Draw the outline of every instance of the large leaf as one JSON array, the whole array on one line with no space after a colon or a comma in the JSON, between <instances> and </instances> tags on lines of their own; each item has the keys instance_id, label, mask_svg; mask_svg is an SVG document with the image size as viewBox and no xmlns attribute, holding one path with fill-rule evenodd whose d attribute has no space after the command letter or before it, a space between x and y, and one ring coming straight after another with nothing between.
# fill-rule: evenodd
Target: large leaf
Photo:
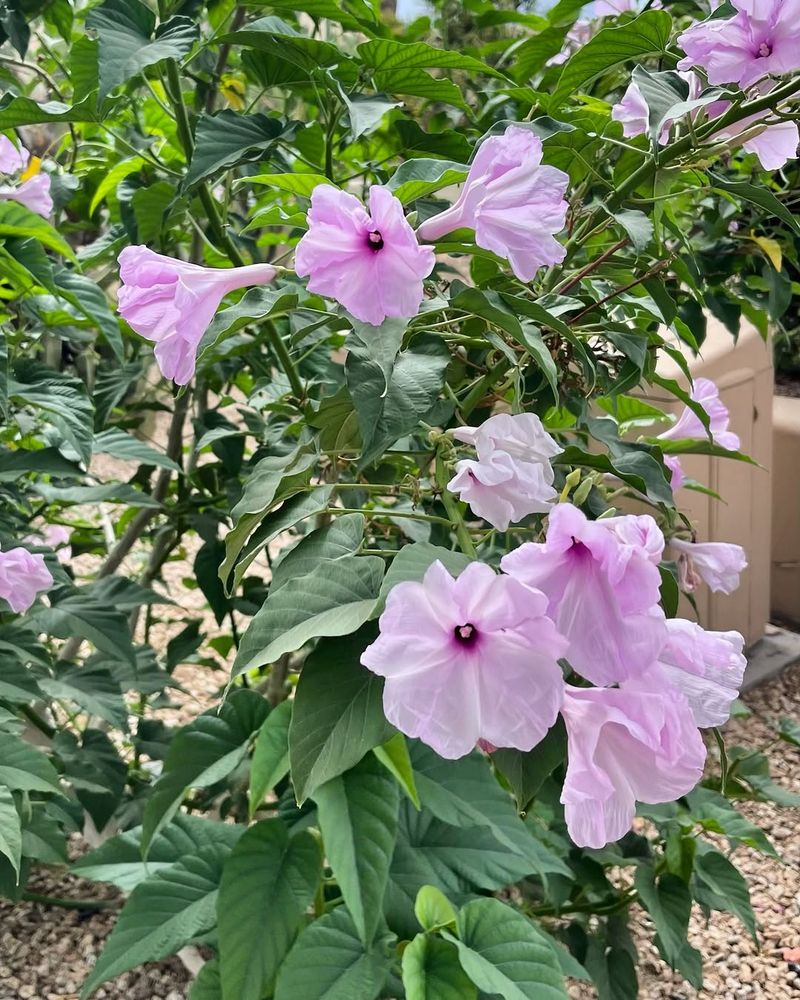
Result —
<instances>
[{"instance_id":1,"label":"large leaf","mask_svg":"<svg viewBox=\"0 0 800 1000\"><path fill-rule=\"evenodd\" d=\"M548 940L525 916L496 899L479 899L466 904L458 915L458 939L445 934L457 947L461 965L474 984L485 993L502 996L504 1000L566 1000L567 996L555 950Z\"/></svg>"},{"instance_id":2,"label":"large leaf","mask_svg":"<svg viewBox=\"0 0 800 1000\"><path fill-rule=\"evenodd\" d=\"M476 1000L477 988L462 969L456 948L452 943L420 933L404 950L402 958L402 975L407 1000Z\"/></svg>"},{"instance_id":3,"label":"large leaf","mask_svg":"<svg viewBox=\"0 0 800 1000\"><path fill-rule=\"evenodd\" d=\"M227 109L213 115L204 115L198 120L195 137L196 147L184 182L190 187L223 170L249 159L264 159L266 154L287 131L287 123L280 117L270 117L262 113L246 115ZM292 123L288 127L294 129L297 125Z\"/></svg>"},{"instance_id":4,"label":"large leaf","mask_svg":"<svg viewBox=\"0 0 800 1000\"><path fill-rule=\"evenodd\" d=\"M67 587L50 593L51 607L38 608L32 617L37 627L53 636L65 639L76 637L90 641L100 650L108 653L116 659L135 664L135 653L126 616L115 608L96 599L86 587L72 591Z\"/></svg>"},{"instance_id":5,"label":"large leaf","mask_svg":"<svg viewBox=\"0 0 800 1000\"><path fill-rule=\"evenodd\" d=\"M669 43L672 27L672 17L665 11L647 10L635 18L619 26L603 28L587 43L578 49L565 65L550 102L551 111L558 108L567 98L578 92L601 74L629 60L640 60L646 56L664 54Z\"/></svg>"},{"instance_id":6,"label":"large leaf","mask_svg":"<svg viewBox=\"0 0 800 1000\"><path fill-rule=\"evenodd\" d=\"M730 912L736 915L746 927L755 941L757 941L756 919L752 908L747 882L735 866L722 853L710 848L698 854L695 862L694 873L696 882L694 886L694 895L698 902L713 909Z\"/></svg>"},{"instance_id":7,"label":"large leaf","mask_svg":"<svg viewBox=\"0 0 800 1000\"><path fill-rule=\"evenodd\" d=\"M441 339L432 335L424 335L416 338L408 349L400 353L393 365L387 387L386 373L364 344L354 341L350 347L345 367L347 384L357 415L363 443L362 465L369 464L400 437L413 431L434 405L443 387L445 371L450 361L449 352Z\"/></svg>"},{"instance_id":8,"label":"large leaf","mask_svg":"<svg viewBox=\"0 0 800 1000\"><path fill-rule=\"evenodd\" d=\"M52 792L61 793L57 771L44 754L21 738L5 732L0 732L0 785L6 785L10 790Z\"/></svg>"},{"instance_id":9,"label":"large leaf","mask_svg":"<svg viewBox=\"0 0 800 1000\"><path fill-rule=\"evenodd\" d=\"M531 864L496 839L487 826L459 827L441 822L427 808L417 811L410 802L403 800L400 805L400 820L397 843L391 867L388 900L390 926L407 936L417 932L418 926L414 910L418 892L423 886L432 885L442 890L448 898L457 902L479 889L494 891L531 874Z\"/></svg>"},{"instance_id":10,"label":"large leaf","mask_svg":"<svg viewBox=\"0 0 800 1000\"><path fill-rule=\"evenodd\" d=\"M104 982L145 962L158 961L175 953L199 936L207 933L215 926L217 897L225 852L214 846L203 848L142 882L133 891L120 916L81 993L81 998L87 998Z\"/></svg>"},{"instance_id":11,"label":"large leaf","mask_svg":"<svg viewBox=\"0 0 800 1000\"><path fill-rule=\"evenodd\" d=\"M138 827L117 835L76 860L73 867L75 873L86 879L112 883L125 892L129 892L138 884L156 873L173 865L185 857L197 854L207 847L215 847L223 853L231 850L244 831L243 826L214 821L196 816L178 814L151 842L146 862L143 857L141 844L142 828Z\"/></svg>"},{"instance_id":12,"label":"large leaf","mask_svg":"<svg viewBox=\"0 0 800 1000\"><path fill-rule=\"evenodd\" d=\"M103 4L91 10L86 20L86 26L97 33L99 65L100 99L105 98L112 90L151 66L167 58L179 60L190 52L199 35L198 23L187 17L173 17L161 24L156 32L156 19L154 13L140 0L106 0Z\"/></svg>"},{"instance_id":13,"label":"large leaf","mask_svg":"<svg viewBox=\"0 0 800 1000\"><path fill-rule=\"evenodd\" d=\"M297 688L289 733L289 751L292 777L297 797L301 802L323 784L355 765L372 748L386 741L393 733L385 719L382 707L383 681L360 664L360 654L377 633L373 627L368 627L351 636L321 641L305 662Z\"/></svg>"},{"instance_id":14,"label":"large leaf","mask_svg":"<svg viewBox=\"0 0 800 1000\"><path fill-rule=\"evenodd\" d=\"M384 570L384 561L378 556L346 556L340 559L322 561L313 571L302 576L293 577L269 597L253 619L241 642L233 668L233 676L273 662L282 655L300 648L311 639L320 636L337 636L351 633L360 627L367 619L377 598Z\"/></svg>"},{"instance_id":15,"label":"large leaf","mask_svg":"<svg viewBox=\"0 0 800 1000\"><path fill-rule=\"evenodd\" d=\"M395 172L387 186L401 202L405 204L426 196L444 187L463 182L468 172L468 167L460 163L426 158L418 158L405 161Z\"/></svg>"},{"instance_id":16,"label":"large leaf","mask_svg":"<svg viewBox=\"0 0 800 1000\"><path fill-rule=\"evenodd\" d=\"M541 742L528 753L513 749L498 749L492 755L492 761L508 782L515 797L519 811L524 812L549 775L566 759L566 731L560 717Z\"/></svg>"},{"instance_id":17,"label":"large leaf","mask_svg":"<svg viewBox=\"0 0 800 1000\"><path fill-rule=\"evenodd\" d=\"M19 876L22 851L22 831L20 817L14 802L14 798L9 789L0 784L0 854L8 859L17 876Z\"/></svg>"},{"instance_id":18,"label":"large leaf","mask_svg":"<svg viewBox=\"0 0 800 1000\"><path fill-rule=\"evenodd\" d=\"M69 245L60 234L48 221L16 201L5 200L0 202L0 236L27 238L39 241L43 245L69 259L74 259L74 253Z\"/></svg>"},{"instance_id":19,"label":"large leaf","mask_svg":"<svg viewBox=\"0 0 800 1000\"><path fill-rule=\"evenodd\" d=\"M12 378L8 381L8 396L17 401L43 410L48 420L55 426L74 449L81 461L88 464L92 453L92 439L93 407L80 380L66 373L55 371L36 361L28 360L15 364ZM0 203L0 220L6 203Z\"/></svg>"},{"instance_id":20,"label":"large leaf","mask_svg":"<svg viewBox=\"0 0 800 1000\"><path fill-rule=\"evenodd\" d=\"M250 784L248 790L249 816L253 817L269 791L287 775L289 768L288 745L288 735L292 712L293 701L287 699L272 710L261 727L256 737L251 764Z\"/></svg>"},{"instance_id":21,"label":"large leaf","mask_svg":"<svg viewBox=\"0 0 800 1000\"><path fill-rule=\"evenodd\" d=\"M446 49L429 45L423 42L406 43L392 39L381 38L370 40L359 45L358 52L365 64L385 74L390 74L398 70L438 68L467 70L482 76L488 75L502 78L503 74L493 68L485 62L452 49Z\"/></svg>"},{"instance_id":22,"label":"large leaf","mask_svg":"<svg viewBox=\"0 0 800 1000\"><path fill-rule=\"evenodd\" d=\"M658 937L659 950L666 961L674 968L678 967L680 956L687 943L688 926L692 905L692 900L688 885L678 876L666 872L657 879L653 870L650 866L639 866L636 871L634 884L642 904L648 912L655 926Z\"/></svg>"},{"instance_id":23,"label":"large leaf","mask_svg":"<svg viewBox=\"0 0 800 1000\"><path fill-rule=\"evenodd\" d=\"M308 75L321 67L333 66L346 60L339 47L330 42L305 35L278 17L268 16L252 22L242 29L222 37L221 41L255 48L272 56L277 60L290 63Z\"/></svg>"},{"instance_id":24,"label":"large leaf","mask_svg":"<svg viewBox=\"0 0 800 1000\"><path fill-rule=\"evenodd\" d=\"M70 106L60 101L37 102L25 96L16 96L8 91L0 103L0 131L5 131L21 126L54 122L91 122L97 119L93 100L87 97Z\"/></svg>"},{"instance_id":25,"label":"large leaf","mask_svg":"<svg viewBox=\"0 0 800 1000\"><path fill-rule=\"evenodd\" d=\"M346 908L340 906L309 925L299 937L280 970L274 1000L374 1000L382 988L392 961L391 951L380 942L371 949L365 950L359 939L352 919Z\"/></svg>"},{"instance_id":26,"label":"large leaf","mask_svg":"<svg viewBox=\"0 0 800 1000\"><path fill-rule=\"evenodd\" d=\"M176 472L180 472L180 468L177 463L166 455L139 439L117 427L111 427L95 435L93 445L93 453L101 453L147 465L151 465L169 469Z\"/></svg>"},{"instance_id":27,"label":"large leaf","mask_svg":"<svg viewBox=\"0 0 800 1000\"><path fill-rule=\"evenodd\" d=\"M795 234L800 235L800 223L794 214L765 186L751 184L745 181L731 180L715 173L709 173L713 187L735 197L755 205L766 212L768 216L775 216L790 227Z\"/></svg>"},{"instance_id":28,"label":"large leaf","mask_svg":"<svg viewBox=\"0 0 800 1000\"><path fill-rule=\"evenodd\" d=\"M302 922L305 910L314 897L322 870L322 858L317 840L305 830L290 839L285 823L276 819L257 823L244 834L225 863L220 888L218 907L220 970L223 1000L258 1000L271 989L280 964L289 950Z\"/></svg>"},{"instance_id":29,"label":"large leaf","mask_svg":"<svg viewBox=\"0 0 800 1000\"><path fill-rule=\"evenodd\" d=\"M531 871L554 871L568 876L569 870L558 858L545 852L518 816L510 797L501 787L492 773L487 759L477 752L455 761L446 761L420 741L413 741L409 744L416 785L422 804L439 819L449 824L467 828L479 826L486 826L497 841L522 858L530 867Z\"/></svg>"},{"instance_id":30,"label":"large leaf","mask_svg":"<svg viewBox=\"0 0 800 1000\"><path fill-rule=\"evenodd\" d=\"M41 678L39 682L41 688L52 698L73 702L78 707L90 715L99 717L114 727L124 731L128 729L128 712L119 684L108 670L102 667L88 666L61 665L53 677Z\"/></svg>"},{"instance_id":31,"label":"large leaf","mask_svg":"<svg viewBox=\"0 0 800 1000\"><path fill-rule=\"evenodd\" d=\"M107 297L101 287L86 276L74 270L62 268L57 270L54 275L55 285L62 296L74 305L81 314L102 333L118 361L124 361L124 349L119 321L110 308Z\"/></svg>"},{"instance_id":32,"label":"large leaf","mask_svg":"<svg viewBox=\"0 0 800 1000\"><path fill-rule=\"evenodd\" d=\"M228 776L244 759L251 737L261 726L268 713L268 705L260 695L250 690L240 690L233 693L218 710L210 710L179 730L172 739L162 775L153 788L145 809L143 824L142 849L145 854L154 837L174 815L189 788L207 788Z\"/></svg>"},{"instance_id":33,"label":"large leaf","mask_svg":"<svg viewBox=\"0 0 800 1000\"><path fill-rule=\"evenodd\" d=\"M393 776L369 753L353 768L316 789L314 793L326 853L362 942L367 946L372 942L382 917L382 906L397 833L399 788Z\"/></svg>"}]
</instances>

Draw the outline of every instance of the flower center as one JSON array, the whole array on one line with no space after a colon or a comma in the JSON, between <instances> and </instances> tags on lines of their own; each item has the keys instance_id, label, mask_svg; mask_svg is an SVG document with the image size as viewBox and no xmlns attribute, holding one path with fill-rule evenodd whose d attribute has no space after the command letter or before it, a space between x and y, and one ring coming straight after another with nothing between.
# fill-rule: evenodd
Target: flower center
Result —
<instances>
[{"instance_id":1,"label":"flower center","mask_svg":"<svg viewBox=\"0 0 800 1000\"><path fill-rule=\"evenodd\" d=\"M479 633L473 624L469 623L454 627L454 635L457 641L462 644L468 646L473 645Z\"/></svg>"},{"instance_id":2,"label":"flower center","mask_svg":"<svg viewBox=\"0 0 800 1000\"><path fill-rule=\"evenodd\" d=\"M369 231L367 238L367 245L373 252L377 252L384 248L384 240L379 230Z\"/></svg>"},{"instance_id":3,"label":"flower center","mask_svg":"<svg viewBox=\"0 0 800 1000\"><path fill-rule=\"evenodd\" d=\"M772 53L772 48L770 44L766 42L762 42L759 47L758 51L758 55L765 58L770 56Z\"/></svg>"}]
</instances>

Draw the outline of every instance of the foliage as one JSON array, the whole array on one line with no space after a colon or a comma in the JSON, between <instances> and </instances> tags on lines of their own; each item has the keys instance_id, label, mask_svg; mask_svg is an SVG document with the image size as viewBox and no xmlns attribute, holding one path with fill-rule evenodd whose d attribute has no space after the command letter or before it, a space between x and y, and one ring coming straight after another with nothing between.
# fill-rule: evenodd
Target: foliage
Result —
<instances>
[{"instance_id":1,"label":"foliage","mask_svg":"<svg viewBox=\"0 0 800 1000\"><path fill-rule=\"evenodd\" d=\"M702 124L661 149L645 135L629 140L609 114L638 64L660 80L651 108L663 119L686 99L674 82L677 31L706 12L691 0L613 18L586 44L556 63L582 5L563 0L541 15L523 5L439 0L412 24L400 24L375 0L274 0L268 5L218 0L29 1L3 5L0 128L38 152L51 179L56 213L49 222L14 202L0 201L0 543L43 553L55 584L25 615L0 611L0 894L21 899L33 864L66 864L66 839L90 824L109 839L73 866L84 877L116 883L130 895L83 995L124 970L201 942L215 953L192 989L194 999L564 998L564 976L592 979L602 1000L636 997L635 956L626 917L634 904L648 910L662 957L697 987L703 961L685 938L691 909L731 911L756 936L746 883L716 838L774 855L770 842L729 800L791 797L770 781L766 754L738 747L684 800L640 809L647 827L601 850L581 850L568 839L559 797L566 751L558 731L527 755L511 749L449 763L395 731L382 714L382 682L359 662L391 587L420 577L437 557L456 574L475 554L495 566L515 537L478 524L445 488L455 454L446 429L485 418L493 405L537 413L566 448L556 461L556 487L595 517L623 495L648 502L668 530L682 524L655 434L663 415L638 397L649 384L685 395L656 374L658 355L702 347L709 314L735 332L746 318L766 336L771 324L791 324L800 240L792 172L771 174L709 139ZM156 377L150 346L115 315L118 251L134 243L210 266L288 262L305 228L310 191L323 179L363 196L371 183L387 184L417 222L431 217L465 175L477 142L517 121L543 139L545 162L569 173L567 260L524 284L464 229L439 242L434 288L418 316L369 328L285 272L274 285L231 294L202 339L195 381L173 394ZM226 671L215 705L176 730L165 721L183 666ZM202 598L224 633L209 641L164 569L189 557ZM800 81L791 79L761 99L729 94L740 117L795 94ZM73 562L59 560L51 527L67 528ZM165 607L182 628L165 647L159 636ZM539 537L536 515L519 524L526 538Z\"/></svg>"}]
</instances>

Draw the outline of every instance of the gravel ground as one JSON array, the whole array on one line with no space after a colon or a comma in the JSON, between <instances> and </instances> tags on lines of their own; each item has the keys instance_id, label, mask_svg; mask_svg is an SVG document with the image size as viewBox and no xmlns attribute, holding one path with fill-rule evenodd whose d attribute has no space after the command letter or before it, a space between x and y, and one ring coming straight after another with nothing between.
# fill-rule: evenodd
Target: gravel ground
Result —
<instances>
[{"instance_id":1,"label":"gravel ground","mask_svg":"<svg viewBox=\"0 0 800 1000\"><path fill-rule=\"evenodd\" d=\"M692 918L690 940L705 956L706 988L698 994L670 972L650 944L645 915L637 916L637 935L640 939L640 1000L800 1000L800 956L789 953L800 948L800 827L796 811L761 803L743 804L742 811L766 830L786 863L782 864L741 847L734 860L749 879L755 912L761 927L761 947L758 951L737 919L715 912L708 927L698 911ZM114 911L77 912L25 902L14 907L0 901L0 1000L77 1000L80 987L113 925ZM729 744L762 745L773 740L774 721L785 715L797 715L800 704L800 665L744 697L754 714L746 720L733 720L725 731ZM177 959L129 972L97 991L97 1000L184 1000L189 990L189 975ZM48 895L116 899L115 890L42 869L31 882L30 890ZM800 794L800 751L781 742L771 753L774 778L785 787ZM183 679L190 702L202 703L221 678L201 669L183 668ZM571 993L576 1000L590 1000L594 992L577 986Z\"/></svg>"}]
</instances>

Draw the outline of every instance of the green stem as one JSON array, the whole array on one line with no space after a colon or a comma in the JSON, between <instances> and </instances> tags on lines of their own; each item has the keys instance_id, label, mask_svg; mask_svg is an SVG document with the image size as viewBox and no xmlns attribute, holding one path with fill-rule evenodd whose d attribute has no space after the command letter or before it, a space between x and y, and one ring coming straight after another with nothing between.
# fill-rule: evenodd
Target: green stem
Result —
<instances>
[{"instance_id":1,"label":"green stem","mask_svg":"<svg viewBox=\"0 0 800 1000\"><path fill-rule=\"evenodd\" d=\"M504 357L479 379L465 398L460 407L461 413L466 420L489 389L511 366L511 362Z\"/></svg>"},{"instance_id":2,"label":"green stem","mask_svg":"<svg viewBox=\"0 0 800 1000\"><path fill-rule=\"evenodd\" d=\"M720 731L717 727L713 727L712 732L718 747L720 758L720 792L725 797L729 778L729 764L726 750L724 740Z\"/></svg>"},{"instance_id":3,"label":"green stem","mask_svg":"<svg viewBox=\"0 0 800 1000\"><path fill-rule=\"evenodd\" d=\"M407 518L434 523L442 524L448 527L453 527L452 522L446 518L430 515L420 514L416 512L412 512L389 509L372 509L354 508L334 507L332 508L327 508L326 513L333 515L353 513L363 514L369 516L378 516L400 518Z\"/></svg>"},{"instance_id":4,"label":"green stem","mask_svg":"<svg viewBox=\"0 0 800 1000\"><path fill-rule=\"evenodd\" d=\"M53 896L27 891L22 892L21 898L25 901L39 903L45 905L58 907L66 909L88 911L120 909L120 904L119 900L97 899L77 899Z\"/></svg>"},{"instance_id":5,"label":"green stem","mask_svg":"<svg viewBox=\"0 0 800 1000\"><path fill-rule=\"evenodd\" d=\"M446 484L448 476L443 457L441 452L437 452L436 461L436 479L441 491L441 500L450 519L455 528L457 538L462 552L469 557L476 560L478 558L474 543L465 523L458 502L454 496L447 488Z\"/></svg>"},{"instance_id":6,"label":"green stem","mask_svg":"<svg viewBox=\"0 0 800 1000\"><path fill-rule=\"evenodd\" d=\"M183 97L178 65L173 58L166 61L167 91L175 111L178 134L188 164L191 160L195 146L187 109ZM197 187L197 193L206 214L213 241L226 255L234 266L245 266L245 260L225 227L212 194L206 182L201 182ZM280 366L288 378L294 395L299 400L305 399L305 388L288 350L274 323L266 320L264 327L271 348Z\"/></svg>"}]
</instances>

